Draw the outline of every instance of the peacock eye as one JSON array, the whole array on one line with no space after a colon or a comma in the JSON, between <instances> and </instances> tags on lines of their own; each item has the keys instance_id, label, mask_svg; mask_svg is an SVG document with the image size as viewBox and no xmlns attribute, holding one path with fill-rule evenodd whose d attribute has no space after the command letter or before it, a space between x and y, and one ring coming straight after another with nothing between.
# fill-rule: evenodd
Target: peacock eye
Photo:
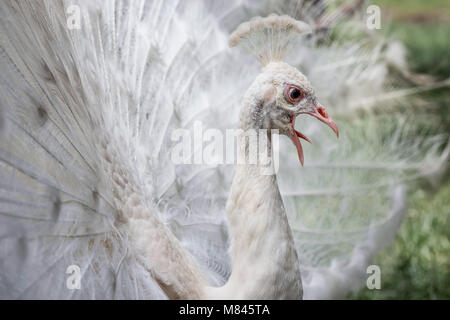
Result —
<instances>
[{"instance_id":1,"label":"peacock eye","mask_svg":"<svg viewBox=\"0 0 450 320\"><path fill-rule=\"evenodd\" d=\"M302 99L303 98L303 94L300 88L299 88L295 86L291 85L286 87L284 95L286 100L290 103L292 104L296 103Z\"/></svg>"}]
</instances>

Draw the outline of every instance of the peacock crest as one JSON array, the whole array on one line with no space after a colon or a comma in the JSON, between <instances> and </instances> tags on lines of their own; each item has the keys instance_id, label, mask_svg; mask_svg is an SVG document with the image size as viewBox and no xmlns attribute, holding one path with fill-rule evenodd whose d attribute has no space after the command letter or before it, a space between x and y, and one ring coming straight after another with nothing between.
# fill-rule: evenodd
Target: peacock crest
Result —
<instances>
[{"instance_id":1,"label":"peacock crest","mask_svg":"<svg viewBox=\"0 0 450 320\"><path fill-rule=\"evenodd\" d=\"M255 17L250 20L239 25L234 32L230 35L229 42L230 47L241 45L247 50L264 66L273 61L280 61L284 60L287 54L294 43L294 38L300 34L307 34L311 33L311 29L309 25L302 21L297 20L287 15L280 16L273 14L266 17Z\"/></svg>"}]
</instances>

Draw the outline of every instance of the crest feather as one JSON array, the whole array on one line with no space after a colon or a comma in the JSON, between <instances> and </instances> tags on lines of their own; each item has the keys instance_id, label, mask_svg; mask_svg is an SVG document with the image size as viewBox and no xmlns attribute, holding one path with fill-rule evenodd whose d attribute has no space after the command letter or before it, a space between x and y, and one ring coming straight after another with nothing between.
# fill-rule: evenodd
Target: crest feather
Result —
<instances>
[{"instance_id":1,"label":"crest feather","mask_svg":"<svg viewBox=\"0 0 450 320\"><path fill-rule=\"evenodd\" d=\"M293 38L299 34L306 34L311 33L311 29L309 25L302 21L297 20L287 15L280 16L273 14L266 17L253 17L250 21L240 24L234 32L230 35L229 42L230 47L234 47L240 44L252 54L264 66L273 61L280 61L284 59L293 42Z\"/></svg>"}]
</instances>

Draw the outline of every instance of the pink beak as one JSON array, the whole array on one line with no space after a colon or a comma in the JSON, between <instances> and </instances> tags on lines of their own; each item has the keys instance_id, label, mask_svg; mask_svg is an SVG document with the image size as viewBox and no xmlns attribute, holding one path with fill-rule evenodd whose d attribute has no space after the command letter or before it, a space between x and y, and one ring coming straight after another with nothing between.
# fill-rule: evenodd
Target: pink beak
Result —
<instances>
[{"instance_id":1,"label":"pink beak","mask_svg":"<svg viewBox=\"0 0 450 320\"><path fill-rule=\"evenodd\" d=\"M339 136L338 127L334 121L329 116L324 107L318 106L313 112L306 113L318 119L328 125L335 133L338 138ZM301 165L303 166L304 160L303 150L300 142L300 138L301 138L311 143L311 141L304 135L296 130L295 129L295 116L291 116L291 125L293 134L291 135L291 139L296 147Z\"/></svg>"}]
</instances>

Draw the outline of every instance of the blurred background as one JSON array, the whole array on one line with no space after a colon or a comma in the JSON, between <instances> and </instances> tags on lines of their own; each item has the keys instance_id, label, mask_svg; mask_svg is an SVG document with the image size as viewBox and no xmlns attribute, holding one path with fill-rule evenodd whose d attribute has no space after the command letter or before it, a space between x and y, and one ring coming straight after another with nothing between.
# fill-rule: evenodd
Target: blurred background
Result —
<instances>
[{"instance_id":1,"label":"blurred background","mask_svg":"<svg viewBox=\"0 0 450 320\"><path fill-rule=\"evenodd\" d=\"M393 243L378 254L373 263L379 265L381 270L381 290L371 290L364 288L348 297L354 299L450 299L450 175L447 171L443 178L432 183L428 181L418 181L415 188L409 188L408 207L403 221ZM411 96L409 108L414 108L414 120L421 133L435 134L445 132L450 133L450 87L444 81L450 79L450 0L398 0L394 1L384 0L371 1L381 7L382 29L377 31L391 39L400 41L406 49L406 60L411 71L420 74L423 80L443 84L417 93ZM401 106L394 112L402 112Z\"/></svg>"}]
</instances>

